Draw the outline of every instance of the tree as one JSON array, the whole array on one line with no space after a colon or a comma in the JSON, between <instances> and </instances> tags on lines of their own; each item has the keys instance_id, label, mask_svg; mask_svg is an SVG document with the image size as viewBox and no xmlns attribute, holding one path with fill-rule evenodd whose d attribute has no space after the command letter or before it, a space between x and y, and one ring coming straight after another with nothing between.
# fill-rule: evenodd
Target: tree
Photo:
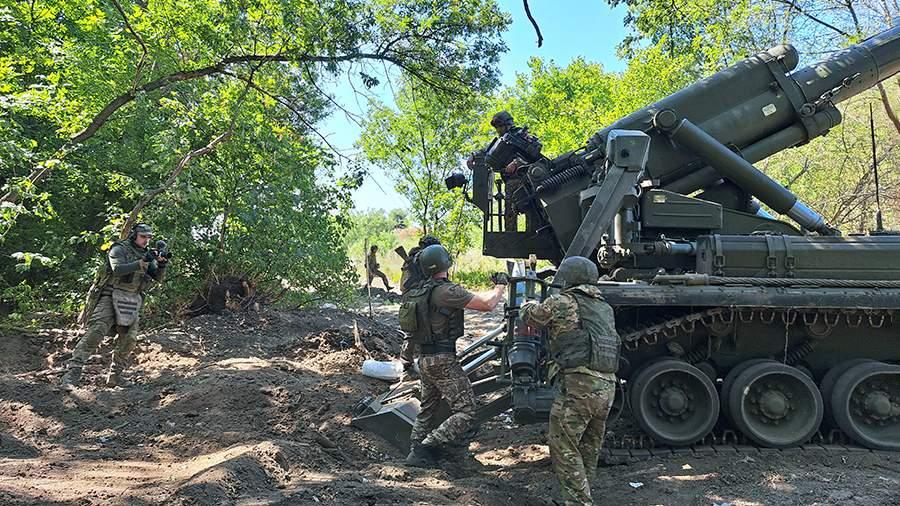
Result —
<instances>
[{"instance_id":1,"label":"tree","mask_svg":"<svg viewBox=\"0 0 900 506\"><path fill-rule=\"evenodd\" d=\"M124 6L117 0L97 4L51 1L13 4L3 10L11 21L0 39L11 54L4 59L0 81L8 81L19 100L30 100L36 88L40 99L53 106L40 119L53 121L62 137L47 139L46 148L33 156L36 166L25 176L12 176L0 201L14 205L34 190L62 160L96 134L119 110L137 100L169 91L180 83L222 76L245 80L264 67L276 68L280 78L316 87L322 76L354 71L368 88L378 84L371 65L392 65L426 85L444 91L487 89L496 78L495 62L504 45L495 38L508 21L491 1L471 0L453 3L388 0L360 3L344 0L317 2L298 0L281 2L265 1L250 5L229 2L172 0ZM96 83L97 73L107 78Z\"/></svg>"},{"instance_id":2,"label":"tree","mask_svg":"<svg viewBox=\"0 0 900 506\"><path fill-rule=\"evenodd\" d=\"M129 219L151 221L179 252L169 287L182 290L224 270L246 272L266 283L289 285L294 293L339 291L349 264L340 245L349 204L347 184L314 125L340 105L327 91L336 79L347 76L362 89L379 86L379 75L404 75L445 95L489 88L496 80L495 61L504 44L496 37L509 21L490 0L465 0L460 2L263 0L256 2L221 2L217 0L93 1L38 0L21 2L0 1L0 219L0 284L39 286L72 301L89 282L92 260ZM151 205L131 212L150 195ZM190 164L179 164L191 152Z\"/></svg>"},{"instance_id":3,"label":"tree","mask_svg":"<svg viewBox=\"0 0 900 506\"><path fill-rule=\"evenodd\" d=\"M597 131L635 110L663 97L690 83L696 74L692 68L693 62L690 58L668 58L658 47L639 52L623 73L606 72L601 65L577 58L563 68L552 62L533 57L529 62L529 73L517 75L515 85L500 91L488 114L501 110L508 110L519 125L527 125L530 131L541 139L544 155L551 157L582 146ZM490 115L486 115L479 122L481 139L488 139L494 135L489 126Z\"/></svg>"},{"instance_id":4,"label":"tree","mask_svg":"<svg viewBox=\"0 0 900 506\"><path fill-rule=\"evenodd\" d=\"M401 84L394 98L396 109L375 103L358 142L367 160L394 178L397 191L410 201L412 214L424 233L437 235L454 253L464 250L469 246L470 228L479 221L477 213L465 203L460 189L447 190L443 181L453 172L460 169L460 163L474 147L473 138L477 130L475 122L477 102L470 97L460 95L451 101L412 80L406 79Z\"/></svg>"}]
</instances>

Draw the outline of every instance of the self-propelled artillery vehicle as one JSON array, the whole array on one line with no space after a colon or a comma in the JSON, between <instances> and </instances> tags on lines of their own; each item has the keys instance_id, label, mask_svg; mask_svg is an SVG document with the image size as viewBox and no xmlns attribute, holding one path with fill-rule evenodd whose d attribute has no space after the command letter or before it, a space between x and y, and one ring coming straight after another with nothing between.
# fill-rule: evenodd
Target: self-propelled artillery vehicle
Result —
<instances>
[{"instance_id":1,"label":"self-propelled artillery vehicle","mask_svg":"<svg viewBox=\"0 0 900 506\"><path fill-rule=\"evenodd\" d=\"M524 258L530 255L556 263L573 254L596 259L603 275L598 281L607 302L614 307L622 341L621 386L614 415L624 410L654 445L681 447L732 437L761 447L786 448L834 436L871 449L900 450L900 234L845 235L753 164L781 151L810 142L838 125L842 118L836 104L860 93L900 71L900 27L895 27L798 70L799 58L794 47L783 45L761 52L621 119L597 133L581 148L552 159L534 156L533 137L505 134L479 156L471 177L471 200L484 214L484 254L504 258ZM478 340L460 354L469 371L499 358L495 375L475 383L476 393L505 392L480 408L482 419L512 407L513 417L522 422L545 419L554 393L546 378L544 337L515 319L517 301L546 294L546 284L525 275L511 286L507 326ZM362 404L355 421L402 442L402 423L415 415L414 403L393 403L401 389ZM502 171L516 158L524 162L516 174L523 184L511 197L525 220L524 229L505 230ZM760 202L782 218L766 213Z\"/></svg>"}]
</instances>

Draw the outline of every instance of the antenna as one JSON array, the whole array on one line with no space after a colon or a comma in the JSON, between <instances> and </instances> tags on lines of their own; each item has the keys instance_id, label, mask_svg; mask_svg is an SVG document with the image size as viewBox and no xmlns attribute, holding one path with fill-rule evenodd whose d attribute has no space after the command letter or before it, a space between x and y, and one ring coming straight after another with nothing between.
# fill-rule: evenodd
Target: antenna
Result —
<instances>
[{"instance_id":1,"label":"antenna","mask_svg":"<svg viewBox=\"0 0 900 506\"><path fill-rule=\"evenodd\" d=\"M872 163L874 175L876 203L876 232L878 233L883 232L883 228L882 211L880 197L880 185L878 173L878 163L876 153L876 143L874 126L873 105L870 101L869 105L870 113L870 130L872 154Z\"/></svg>"}]
</instances>

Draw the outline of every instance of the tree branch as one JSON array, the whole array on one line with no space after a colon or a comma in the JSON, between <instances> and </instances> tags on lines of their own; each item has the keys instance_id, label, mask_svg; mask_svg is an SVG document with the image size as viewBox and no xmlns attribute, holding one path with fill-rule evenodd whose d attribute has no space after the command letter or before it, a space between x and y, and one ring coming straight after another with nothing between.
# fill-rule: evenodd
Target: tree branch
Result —
<instances>
[{"instance_id":1,"label":"tree branch","mask_svg":"<svg viewBox=\"0 0 900 506\"><path fill-rule=\"evenodd\" d=\"M126 28L133 36L137 41L141 47L142 53L139 61L136 66L134 79L132 86L132 94L136 91L141 75L142 69L145 63L148 54L148 50L143 40L131 25L124 10L118 1L119 0L110 0L123 19Z\"/></svg>"},{"instance_id":2,"label":"tree branch","mask_svg":"<svg viewBox=\"0 0 900 506\"><path fill-rule=\"evenodd\" d=\"M146 193L137 203L129 214L129 216L120 232L120 239L126 237L129 231L136 221L138 216L144 207L151 202L154 198L168 189L174 184L178 177L190 163L194 159L205 155L214 150L217 145L229 138L232 134L232 129L229 129L211 140L207 145L201 148L191 151L181 158L176 166L162 185Z\"/></svg>"},{"instance_id":3,"label":"tree branch","mask_svg":"<svg viewBox=\"0 0 900 506\"><path fill-rule=\"evenodd\" d=\"M427 83L431 82L394 57L375 53L353 52L348 54L332 56L298 55L293 56L288 54L262 55L254 54L229 56L215 64L192 70L175 72L140 86L116 97L94 116L86 128L69 139L51 158L62 159L79 145L93 136L115 112L125 105L131 102L141 93L146 93L166 88L175 83L223 73L228 65L248 63L288 62L295 63L318 63L327 62L338 63L361 59L371 59L391 62ZM52 170L52 164L42 163L26 177L35 186L49 176ZM20 196L15 187L11 189L0 198L0 202L17 203Z\"/></svg>"},{"instance_id":4,"label":"tree branch","mask_svg":"<svg viewBox=\"0 0 900 506\"><path fill-rule=\"evenodd\" d=\"M792 7L799 13L813 21L832 30L845 37L851 37L851 34L850 34L831 24L811 14L804 10L792 0L775 0L778 2Z\"/></svg>"},{"instance_id":5,"label":"tree branch","mask_svg":"<svg viewBox=\"0 0 900 506\"><path fill-rule=\"evenodd\" d=\"M881 101L884 107L886 113L889 118L893 124L897 132L900 133L900 120L897 116L890 102L885 88L883 83L878 83L877 87L881 97Z\"/></svg>"}]
</instances>

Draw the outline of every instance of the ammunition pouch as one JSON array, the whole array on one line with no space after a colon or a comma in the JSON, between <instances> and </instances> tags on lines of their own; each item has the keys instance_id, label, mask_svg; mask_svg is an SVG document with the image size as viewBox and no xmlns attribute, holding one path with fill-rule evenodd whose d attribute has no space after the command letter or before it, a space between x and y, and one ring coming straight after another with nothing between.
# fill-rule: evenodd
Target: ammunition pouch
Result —
<instances>
[{"instance_id":1,"label":"ammunition pouch","mask_svg":"<svg viewBox=\"0 0 900 506\"><path fill-rule=\"evenodd\" d=\"M119 289L112 289L112 295L113 305L116 318L116 324L120 326L130 326L137 322L143 299L139 293L126 291Z\"/></svg>"},{"instance_id":2,"label":"ammunition pouch","mask_svg":"<svg viewBox=\"0 0 900 506\"><path fill-rule=\"evenodd\" d=\"M431 327L431 314L430 299L432 290L437 284L431 281L405 292L399 310L398 318L401 330L407 334L407 339L411 342L424 345L433 343Z\"/></svg>"}]
</instances>

